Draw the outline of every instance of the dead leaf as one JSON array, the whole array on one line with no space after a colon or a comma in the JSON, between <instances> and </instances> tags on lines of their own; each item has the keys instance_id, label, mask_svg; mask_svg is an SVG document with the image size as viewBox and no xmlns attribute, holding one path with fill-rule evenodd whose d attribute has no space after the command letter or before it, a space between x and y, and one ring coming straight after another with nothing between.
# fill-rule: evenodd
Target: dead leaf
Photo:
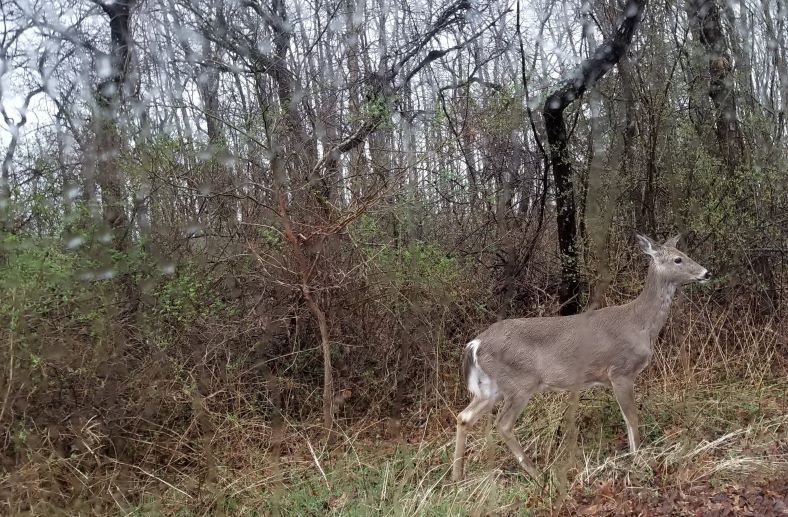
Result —
<instances>
[{"instance_id":1,"label":"dead leaf","mask_svg":"<svg viewBox=\"0 0 788 517\"><path fill-rule=\"evenodd\" d=\"M327 498L326 505L330 510L338 509L344 507L347 502L348 498L348 494L344 492L339 496L330 496Z\"/></svg>"}]
</instances>

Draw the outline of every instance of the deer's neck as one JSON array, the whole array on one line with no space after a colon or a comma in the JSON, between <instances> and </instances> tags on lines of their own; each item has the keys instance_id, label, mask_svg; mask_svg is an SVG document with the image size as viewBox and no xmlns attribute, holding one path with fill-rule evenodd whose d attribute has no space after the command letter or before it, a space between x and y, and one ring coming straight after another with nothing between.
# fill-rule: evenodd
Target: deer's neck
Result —
<instances>
[{"instance_id":1,"label":"deer's neck","mask_svg":"<svg viewBox=\"0 0 788 517\"><path fill-rule=\"evenodd\" d=\"M668 316L671 304L676 291L676 285L660 276L652 263L649 269L645 287L633 304L636 317L643 329L647 331L651 342L655 339L664 325Z\"/></svg>"}]
</instances>

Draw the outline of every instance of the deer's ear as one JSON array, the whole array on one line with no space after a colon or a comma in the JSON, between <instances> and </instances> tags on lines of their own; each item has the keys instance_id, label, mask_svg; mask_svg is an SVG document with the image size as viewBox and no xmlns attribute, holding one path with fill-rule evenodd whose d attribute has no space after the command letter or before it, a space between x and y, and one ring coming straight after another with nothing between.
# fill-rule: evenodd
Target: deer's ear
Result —
<instances>
[{"instance_id":1,"label":"deer's ear","mask_svg":"<svg viewBox=\"0 0 788 517\"><path fill-rule=\"evenodd\" d=\"M640 234L636 234L636 239L642 251L646 254L652 257L656 255L659 245L654 241L648 237Z\"/></svg>"},{"instance_id":2,"label":"deer's ear","mask_svg":"<svg viewBox=\"0 0 788 517\"><path fill-rule=\"evenodd\" d=\"M681 237L681 233L676 235L668 239L664 242L663 246L675 248L677 245Z\"/></svg>"}]
</instances>

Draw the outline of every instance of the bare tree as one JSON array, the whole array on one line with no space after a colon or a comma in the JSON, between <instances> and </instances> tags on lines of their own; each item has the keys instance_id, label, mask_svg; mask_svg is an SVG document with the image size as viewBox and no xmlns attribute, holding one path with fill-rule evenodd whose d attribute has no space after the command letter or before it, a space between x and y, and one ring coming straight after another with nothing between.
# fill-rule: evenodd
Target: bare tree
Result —
<instances>
[{"instance_id":1,"label":"bare tree","mask_svg":"<svg viewBox=\"0 0 788 517\"><path fill-rule=\"evenodd\" d=\"M110 3L94 0L108 19L110 38L110 50L108 55L96 55L97 60L101 65L103 78L96 87L95 109L92 115L92 123L95 142L94 153L94 176L101 189L104 222L111 228L114 245L118 249L125 249L129 242L129 217L126 206L127 189L123 172L117 160L120 150L126 147L119 126L121 112L127 99L135 95L136 83L136 72L133 67L133 42L131 33L132 13L136 0L123 0Z\"/></svg>"},{"instance_id":2,"label":"bare tree","mask_svg":"<svg viewBox=\"0 0 788 517\"><path fill-rule=\"evenodd\" d=\"M579 244L577 238L577 219L574 192L574 180L571 162L571 158L568 153L568 136L563 114L564 110L591 88L611 69L615 66L628 49L642 16L646 4L645 0L629 0L624 9L623 18L612 37L597 48L592 57L584 61L573 73L571 77L565 80L559 89L547 97L544 104L543 113L550 152L553 177L555 182L557 222L562 271L560 293L561 315L569 315L579 312L581 305L580 295L581 289L579 263Z\"/></svg>"},{"instance_id":3,"label":"bare tree","mask_svg":"<svg viewBox=\"0 0 788 517\"><path fill-rule=\"evenodd\" d=\"M722 23L721 10L716 0L689 0L686 6L688 13L690 26L693 36L705 54L708 65L708 94L714 105L715 117L715 128L720 155L731 172L741 163L745 153L745 142L739 124L733 80L733 61L727 47Z\"/></svg>"}]
</instances>

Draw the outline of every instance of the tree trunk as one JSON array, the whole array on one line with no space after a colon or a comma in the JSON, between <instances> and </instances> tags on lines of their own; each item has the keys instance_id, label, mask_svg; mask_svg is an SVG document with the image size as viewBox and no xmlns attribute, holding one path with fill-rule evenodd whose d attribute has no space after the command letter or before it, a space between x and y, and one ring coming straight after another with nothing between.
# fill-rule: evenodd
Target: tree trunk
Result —
<instances>
[{"instance_id":1,"label":"tree trunk","mask_svg":"<svg viewBox=\"0 0 788 517\"><path fill-rule=\"evenodd\" d=\"M296 264L300 289L308 308L318 324L319 328L324 370L323 389L323 421L330 440L332 436L334 391L333 372L331 356L329 327L324 310L314 296L310 286L312 281L311 274L310 261L305 249L294 229L288 207L287 195L285 190L286 174L280 155L282 148L275 144L271 164L274 180L274 188L277 199L277 210L284 235L291 248Z\"/></svg>"},{"instance_id":2,"label":"tree trunk","mask_svg":"<svg viewBox=\"0 0 788 517\"><path fill-rule=\"evenodd\" d=\"M126 208L126 186L117 162L119 150L125 146L118 125L120 111L125 99L134 93L130 89L134 87L132 64L131 10L136 0L119 0L110 4L101 3L100 6L109 19L111 45L109 58L110 64L110 75L97 86L96 106L93 116L93 128L96 141L95 156L95 179L101 190L103 220L110 228L114 249L121 250L128 248L129 236L128 226L129 220Z\"/></svg>"},{"instance_id":3,"label":"tree trunk","mask_svg":"<svg viewBox=\"0 0 788 517\"><path fill-rule=\"evenodd\" d=\"M574 181L571 160L568 151L568 139L566 125L563 115L564 110L582 95L615 66L628 49L645 7L646 0L629 0L625 7L623 20L611 39L597 48L592 57L586 59L564 84L546 99L543 109L547 136L550 147L550 158L556 190L556 204L557 224L562 270L561 284L559 294L561 305L560 314L565 315L576 314L581 308L580 300L581 290L579 274L576 214L574 191Z\"/></svg>"},{"instance_id":4,"label":"tree trunk","mask_svg":"<svg viewBox=\"0 0 788 517\"><path fill-rule=\"evenodd\" d=\"M706 54L709 76L709 85L708 94L714 106L715 130L720 156L725 163L729 172L733 172L741 163L745 153L744 140L738 120L736 102L734 92L731 57L727 49L719 6L715 0L688 0L687 8L691 32Z\"/></svg>"}]
</instances>

